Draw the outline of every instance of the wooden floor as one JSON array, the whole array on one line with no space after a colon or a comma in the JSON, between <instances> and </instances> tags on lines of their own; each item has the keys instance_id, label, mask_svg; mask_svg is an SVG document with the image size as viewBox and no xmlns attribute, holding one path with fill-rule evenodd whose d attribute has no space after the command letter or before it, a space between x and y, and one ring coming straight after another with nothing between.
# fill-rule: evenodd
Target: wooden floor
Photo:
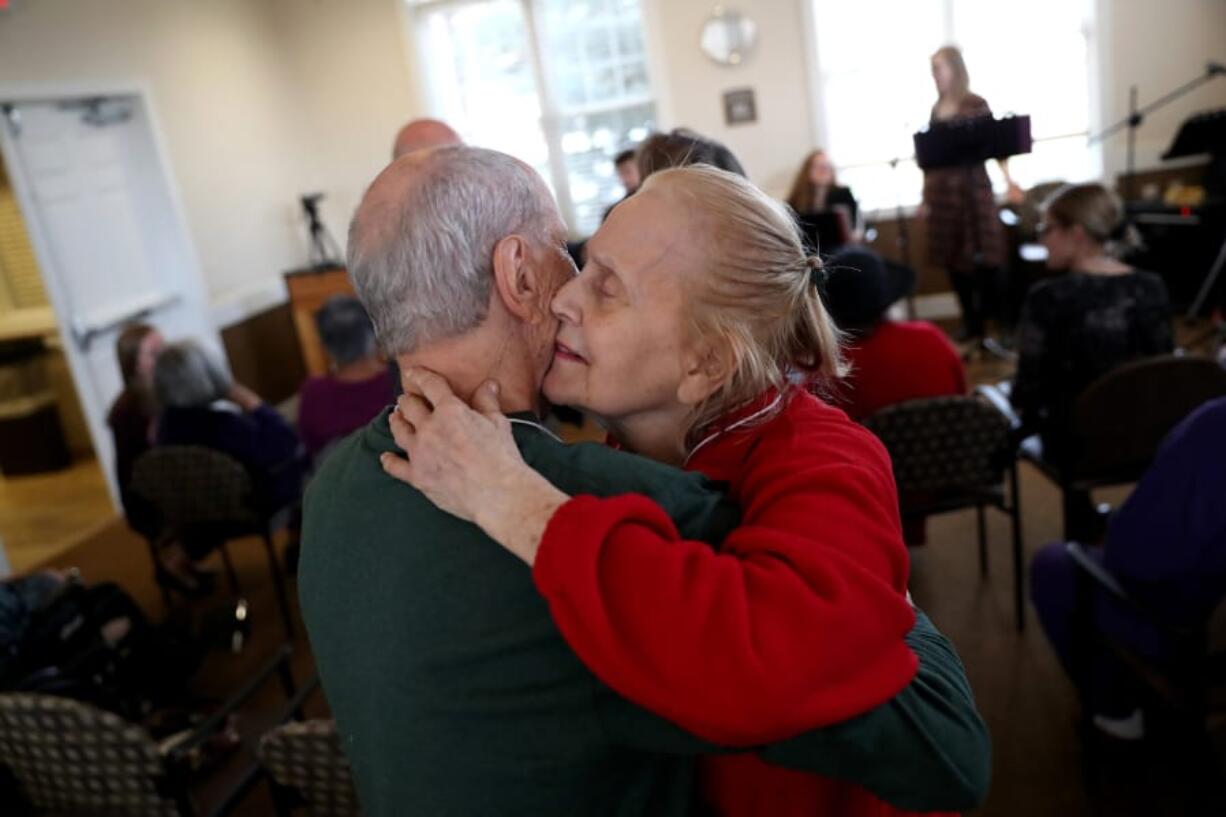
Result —
<instances>
[{"instance_id":1,"label":"wooden floor","mask_svg":"<svg viewBox=\"0 0 1226 817\"><path fill-rule=\"evenodd\" d=\"M990 577L979 579L973 512L958 512L930 520L929 545L912 551L912 590L916 601L957 646L993 739L993 785L987 804L975 814L1003 817L1176 814L1161 804L1177 802L1178 790L1168 779L1136 780L1121 776L1092 793L1082 778L1081 749L1074 730L1077 713L1075 697L1030 611L1025 633L1014 630L1008 524L1003 516L990 515ZM283 638L260 547L255 540L240 540L231 546L243 586L253 605L253 639L241 656L216 653L202 671L197 687L200 694L219 698L238 685ZM146 545L118 522L50 563L56 567L77 566L89 581L114 581L128 589L151 615L162 615L162 602L152 582ZM1035 473L1024 469L1022 487L1027 553L1058 537L1061 524L1057 492ZM295 643L295 677L301 681L313 673L309 648L302 636ZM237 812L242 815L268 815L271 801L262 787ZM272 689L256 703L261 712L275 709L281 699ZM308 712L314 717L326 714L325 703L317 695ZM1119 501L1127 491L1104 492L1101 499Z\"/></svg>"},{"instance_id":2,"label":"wooden floor","mask_svg":"<svg viewBox=\"0 0 1226 817\"><path fill-rule=\"evenodd\" d=\"M975 814L1003 817L1188 814L1187 791L1160 757L1124 753L1099 776L1088 780L1075 727L1078 711L1073 691L1048 646L1028 604L1026 632L1020 634L1014 629L1012 576L1007 519L990 513L990 576L979 578L974 512L952 513L929 521L929 544L912 552L912 591L916 601L952 640L962 656L979 705L993 736L993 785L986 805ZM51 562L58 566L77 565L88 579L118 581L154 614L161 612L161 602L151 581L146 546L117 522ZM261 552L255 542L238 542L232 550L254 608L254 639L243 656L218 656L205 667L200 683L218 692L234 686L282 637ZM1054 487L1024 465L1021 484L1027 559L1041 546L1058 538L1061 526L1059 496ZM990 361L971 364L973 381L999 380L1009 367ZM259 790L240 808L239 815L264 815L271 809L266 791ZM295 672L300 680L312 672L309 650L300 633L296 643ZM1105 491L1096 498L1115 503L1127 496L1127 489ZM270 693L263 705L276 706L277 696ZM317 700L310 711L320 715L324 705Z\"/></svg>"},{"instance_id":3,"label":"wooden floor","mask_svg":"<svg viewBox=\"0 0 1226 817\"><path fill-rule=\"evenodd\" d=\"M0 534L7 559L13 572L20 573L52 559L100 531L102 527L115 519L115 513L103 474L96 460L91 458L77 461L65 470L27 476L0 477Z\"/></svg>"}]
</instances>

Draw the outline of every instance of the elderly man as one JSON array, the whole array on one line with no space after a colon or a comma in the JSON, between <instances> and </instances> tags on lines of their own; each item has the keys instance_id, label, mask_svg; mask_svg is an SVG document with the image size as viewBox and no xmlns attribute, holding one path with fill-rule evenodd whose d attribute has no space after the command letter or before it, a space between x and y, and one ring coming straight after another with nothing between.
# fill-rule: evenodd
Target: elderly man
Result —
<instances>
[{"instance_id":1,"label":"elderly man","mask_svg":"<svg viewBox=\"0 0 1226 817\"><path fill-rule=\"evenodd\" d=\"M423 118L410 121L402 127L395 138L393 148L393 160L412 152L431 148L463 144L461 138L450 126L440 120L428 118Z\"/></svg>"},{"instance_id":2,"label":"elderly man","mask_svg":"<svg viewBox=\"0 0 1226 817\"><path fill-rule=\"evenodd\" d=\"M428 499L384 474L378 457L396 450L386 413L333 451L308 491L300 586L302 607L324 687L367 815L682 815L690 812L693 754L717 750L625 701L600 684L567 648L525 566L473 526L438 510ZM538 423L539 386L550 362L556 325L549 308L554 291L575 272L564 250L565 228L542 180L526 165L503 154L463 146L412 153L391 164L371 185L351 226L349 268L384 349L404 366L425 366L445 376L458 393L470 396L487 378L496 378L524 460L567 491L605 495L639 491L661 502L687 537L719 541L738 515L702 477L596 445L566 446ZM852 721L759 750L771 762L861 783L899 807L923 810L972 807L987 789L987 739L955 655L923 617L907 641L922 659L919 676L895 700Z\"/></svg>"}]
</instances>

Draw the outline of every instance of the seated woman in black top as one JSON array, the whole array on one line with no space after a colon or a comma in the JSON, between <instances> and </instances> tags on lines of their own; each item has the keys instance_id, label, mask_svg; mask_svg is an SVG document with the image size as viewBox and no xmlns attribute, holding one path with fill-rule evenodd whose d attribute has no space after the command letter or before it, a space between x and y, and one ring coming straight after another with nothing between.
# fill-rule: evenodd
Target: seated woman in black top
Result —
<instances>
[{"instance_id":1,"label":"seated woman in black top","mask_svg":"<svg viewBox=\"0 0 1226 817\"><path fill-rule=\"evenodd\" d=\"M1095 379L1125 362L1173 351L1170 303L1165 285L1157 275L1133 269L1112 256L1113 247L1127 236L1119 200L1099 184L1084 184L1062 188L1046 204L1040 230L1048 252L1047 267L1068 273L1036 284L1026 296L1018 334L1019 361L1011 398L1027 427L1042 434L1045 456L1056 463L1068 452L1067 429L1075 399Z\"/></svg>"},{"instance_id":2,"label":"seated woman in black top","mask_svg":"<svg viewBox=\"0 0 1226 817\"><path fill-rule=\"evenodd\" d=\"M812 152L806 157L795 177L787 202L796 214L808 240L824 255L832 252L844 244L860 240L858 204L849 188L838 185L835 168L825 151L819 149Z\"/></svg>"},{"instance_id":3,"label":"seated woman in black top","mask_svg":"<svg viewBox=\"0 0 1226 817\"><path fill-rule=\"evenodd\" d=\"M256 510L272 512L297 500L300 496L305 469L301 442L292 427L272 408L246 387L232 382L199 345L189 341L168 345L159 356L154 371L154 388L161 411L157 421L156 445L195 445L210 448L229 455L244 465L252 477Z\"/></svg>"}]
</instances>

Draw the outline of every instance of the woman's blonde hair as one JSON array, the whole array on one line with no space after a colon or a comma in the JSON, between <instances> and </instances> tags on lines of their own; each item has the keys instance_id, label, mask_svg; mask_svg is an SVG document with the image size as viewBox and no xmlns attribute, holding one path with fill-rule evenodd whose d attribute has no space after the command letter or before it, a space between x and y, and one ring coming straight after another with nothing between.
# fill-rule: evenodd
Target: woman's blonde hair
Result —
<instances>
[{"instance_id":1,"label":"woman's blonde hair","mask_svg":"<svg viewBox=\"0 0 1226 817\"><path fill-rule=\"evenodd\" d=\"M742 177L709 166L699 165L659 171L645 181L642 190L655 189L681 199L679 204L706 226L708 266L689 283L694 333L730 354L732 369L720 387L694 409L687 436L689 446L719 418L753 400L771 387L785 391L798 387L799 381L822 377L833 381L845 373L839 333L821 301L818 281L824 274L819 258L807 254L788 209Z\"/></svg>"},{"instance_id":2,"label":"woman's blonde hair","mask_svg":"<svg viewBox=\"0 0 1226 817\"><path fill-rule=\"evenodd\" d=\"M949 95L955 100L959 101L969 94L969 74L961 51L957 46L948 45L940 48L932 55L931 60L942 59L950 66L954 76L954 86ZM940 95L944 98L945 94Z\"/></svg>"},{"instance_id":3,"label":"woman's blonde hair","mask_svg":"<svg viewBox=\"0 0 1226 817\"><path fill-rule=\"evenodd\" d=\"M1043 205L1043 212L1046 219L1064 228L1080 226L1091 240L1103 245L1106 252L1113 255L1119 255L1140 245L1140 237L1124 218L1124 210L1119 198L1101 184L1091 183L1065 186L1056 191Z\"/></svg>"},{"instance_id":4,"label":"woman's blonde hair","mask_svg":"<svg viewBox=\"0 0 1226 817\"><path fill-rule=\"evenodd\" d=\"M825 151L819 148L810 152L805 158L794 179L786 201L796 213L808 213L816 210L816 187L810 180L810 169L813 162L817 157L827 155ZM837 186L837 172L832 171L831 187Z\"/></svg>"}]
</instances>

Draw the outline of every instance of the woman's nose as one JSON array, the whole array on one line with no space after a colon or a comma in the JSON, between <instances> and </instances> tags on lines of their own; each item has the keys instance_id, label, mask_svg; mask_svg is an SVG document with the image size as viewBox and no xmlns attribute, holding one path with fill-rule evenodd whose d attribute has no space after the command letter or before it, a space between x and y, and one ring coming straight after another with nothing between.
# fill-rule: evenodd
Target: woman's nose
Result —
<instances>
[{"instance_id":1,"label":"woman's nose","mask_svg":"<svg viewBox=\"0 0 1226 817\"><path fill-rule=\"evenodd\" d=\"M578 324L580 315L579 298L580 281L578 277L571 279L560 288L555 295L551 304L551 309L555 317L559 320L573 324Z\"/></svg>"}]
</instances>

